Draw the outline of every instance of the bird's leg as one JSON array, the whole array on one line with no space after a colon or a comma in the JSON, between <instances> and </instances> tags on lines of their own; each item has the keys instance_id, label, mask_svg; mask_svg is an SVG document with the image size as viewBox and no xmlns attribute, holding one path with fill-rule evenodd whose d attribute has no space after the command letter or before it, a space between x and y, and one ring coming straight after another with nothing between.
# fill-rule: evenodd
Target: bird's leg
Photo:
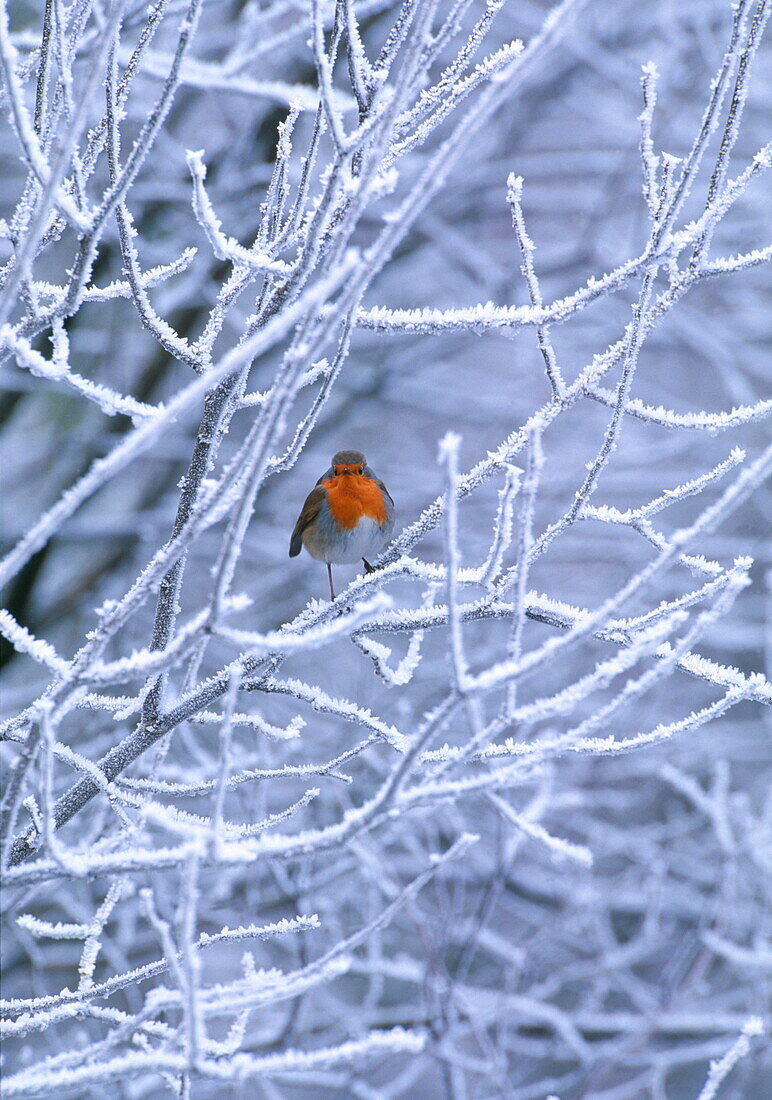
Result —
<instances>
[{"instance_id":1,"label":"bird's leg","mask_svg":"<svg viewBox=\"0 0 772 1100\"><path fill-rule=\"evenodd\" d=\"M331 564L327 562L327 567L328 575L330 590L330 596L332 602L336 599L333 585L333 581Z\"/></svg>"},{"instance_id":2,"label":"bird's leg","mask_svg":"<svg viewBox=\"0 0 772 1100\"><path fill-rule=\"evenodd\" d=\"M365 569L365 572L368 574L372 573L376 571L375 567L370 564L365 558L362 558Z\"/></svg>"}]
</instances>

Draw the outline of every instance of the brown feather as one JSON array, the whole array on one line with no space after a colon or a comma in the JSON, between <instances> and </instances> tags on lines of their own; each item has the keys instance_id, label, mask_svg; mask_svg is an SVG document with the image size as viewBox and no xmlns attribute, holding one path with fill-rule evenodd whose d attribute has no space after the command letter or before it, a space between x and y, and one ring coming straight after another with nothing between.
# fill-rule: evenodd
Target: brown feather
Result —
<instances>
[{"instance_id":1,"label":"brown feather","mask_svg":"<svg viewBox=\"0 0 772 1100\"><path fill-rule=\"evenodd\" d=\"M321 485L317 485L308 496L303 506L292 533L289 550L289 557L298 556L302 548L302 537L304 529L316 518L327 495L327 490Z\"/></svg>"}]
</instances>

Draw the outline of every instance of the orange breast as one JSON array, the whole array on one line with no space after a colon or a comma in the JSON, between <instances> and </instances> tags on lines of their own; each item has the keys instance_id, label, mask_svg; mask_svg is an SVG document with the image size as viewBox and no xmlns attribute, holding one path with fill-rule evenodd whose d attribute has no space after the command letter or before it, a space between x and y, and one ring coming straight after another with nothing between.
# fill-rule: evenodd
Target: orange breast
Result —
<instances>
[{"instance_id":1,"label":"orange breast","mask_svg":"<svg viewBox=\"0 0 772 1100\"><path fill-rule=\"evenodd\" d=\"M381 524L387 520L387 510L384 497L378 485L371 479L355 474L348 474L330 478L322 483L327 490L329 507L334 520L345 529L351 529L357 526L362 518L367 517Z\"/></svg>"}]
</instances>

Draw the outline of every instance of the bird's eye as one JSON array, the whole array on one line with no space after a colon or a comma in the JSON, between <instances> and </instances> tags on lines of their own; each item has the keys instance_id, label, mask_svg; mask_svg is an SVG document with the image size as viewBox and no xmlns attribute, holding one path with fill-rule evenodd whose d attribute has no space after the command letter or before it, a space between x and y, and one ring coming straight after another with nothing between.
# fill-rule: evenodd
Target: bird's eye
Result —
<instances>
[{"instance_id":1,"label":"bird's eye","mask_svg":"<svg viewBox=\"0 0 772 1100\"><path fill-rule=\"evenodd\" d=\"M364 466L360 466L359 469L359 473L360 475L364 473Z\"/></svg>"}]
</instances>

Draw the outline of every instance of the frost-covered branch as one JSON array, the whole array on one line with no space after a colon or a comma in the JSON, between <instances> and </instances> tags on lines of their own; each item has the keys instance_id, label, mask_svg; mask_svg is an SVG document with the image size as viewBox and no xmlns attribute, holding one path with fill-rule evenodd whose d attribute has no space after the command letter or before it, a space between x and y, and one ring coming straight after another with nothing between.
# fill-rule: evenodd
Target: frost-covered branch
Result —
<instances>
[{"instance_id":1,"label":"frost-covered branch","mask_svg":"<svg viewBox=\"0 0 772 1100\"><path fill-rule=\"evenodd\" d=\"M274 0L227 9L198 0L139 7L47 0L38 12L2 7L0 33L8 169L0 185L0 336L4 512L0 827L4 875L3 1090L10 1097L112 1090L203 1098L227 1086L277 1099L298 1091L370 1098L675 1095L687 1073L708 1100L730 1081L746 1096L763 1090L757 1011L770 961L759 927L769 869L763 721L772 703L758 585L770 566L764 527L772 452L765 438L764 292L772 252L764 197L772 155L763 107L769 0L683 5L622 3L610 22L582 0L562 0L546 12L493 0ZM361 447L395 499L395 534L377 561L362 544L335 562L337 598L324 599L323 563L286 554L293 521L336 450ZM305 512L344 541L362 533L328 487Z\"/></svg>"}]
</instances>

